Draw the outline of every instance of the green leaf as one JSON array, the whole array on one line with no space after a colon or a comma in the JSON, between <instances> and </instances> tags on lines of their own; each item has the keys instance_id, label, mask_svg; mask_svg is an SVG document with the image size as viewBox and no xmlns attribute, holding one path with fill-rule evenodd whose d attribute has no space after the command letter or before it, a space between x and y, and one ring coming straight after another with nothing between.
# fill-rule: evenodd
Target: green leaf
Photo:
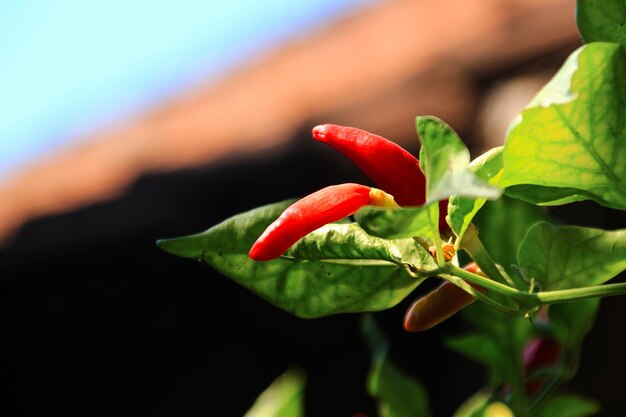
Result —
<instances>
[{"instance_id":1,"label":"green leaf","mask_svg":"<svg viewBox=\"0 0 626 417\"><path fill-rule=\"evenodd\" d=\"M420 152L420 165L427 179L426 193L427 203L443 200L453 195L478 198L483 197L496 200L502 192L499 188L489 185L474 174L468 167L470 160L469 152L456 133L446 124L438 118L431 116L421 116L416 118L416 125L422 146Z\"/></svg>"},{"instance_id":2,"label":"green leaf","mask_svg":"<svg viewBox=\"0 0 626 417\"><path fill-rule=\"evenodd\" d=\"M553 329L556 337L562 345L571 349L578 350L584 338L592 328L599 308L600 302L599 298L585 300L551 305L549 311L550 321L550 325Z\"/></svg>"},{"instance_id":3,"label":"green leaf","mask_svg":"<svg viewBox=\"0 0 626 417\"><path fill-rule=\"evenodd\" d=\"M528 319L508 315L495 311L482 303L475 303L463 310L463 317L471 323L478 333L451 339L446 342L449 347L460 353L487 366L490 370L489 383L491 387L495 387L506 381L512 385L514 389L521 390L523 386L521 357L524 344L532 336L533 326Z\"/></svg>"},{"instance_id":4,"label":"green leaf","mask_svg":"<svg viewBox=\"0 0 626 417\"><path fill-rule=\"evenodd\" d=\"M547 399L542 402L535 412L535 417L586 417L596 414L600 409L599 405L597 402L579 396L568 394L560 394Z\"/></svg>"},{"instance_id":5,"label":"green leaf","mask_svg":"<svg viewBox=\"0 0 626 417\"><path fill-rule=\"evenodd\" d=\"M626 47L626 0L577 0L577 24L582 37L586 43L598 41L603 42L614 42L619 43Z\"/></svg>"},{"instance_id":6,"label":"green leaf","mask_svg":"<svg viewBox=\"0 0 626 417\"><path fill-rule=\"evenodd\" d=\"M552 80L547 84L510 128L503 156L503 171L499 186L507 187L527 185L523 188L515 188L510 191L515 197L542 204L559 204L584 199L591 199L610 208L626 209L626 131L623 124L626 119L626 53L619 45L608 43L593 43L582 47L573 53Z\"/></svg>"},{"instance_id":7,"label":"green leaf","mask_svg":"<svg viewBox=\"0 0 626 417\"><path fill-rule=\"evenodd\" d=\"M428 206L419 207L397 208L389 208L370 206L362 207L355 215L355 219L368 234L388 239L405 238L416 236L427 238L432 238L432 230L429 219Z\"/></svg>"},{"instance_id":8,"label":"green leaf","mask_svg":"<svg viewBox=\"0 0 626 417\"><path fill-rule=\"evenodd\" d=\"M508 358L502 356L503 352L499 345L490 335L477 333L454 337L451 337L445 340L445 345L450 349L462 354L467 357L486 366L490 369L490 378L489 385L493 387L497 386L504 379L502 364L506 363Z\"/></svg>"},{"instance_id":9,"label":"green leaf","mask_svg":"<svg viewBox=\"0 0 626 417\"><path fill-rule=\"evenodd\" d=\"M348 224L328 224L318 229L301 239L286 252L285 256L296 260L323 261L348 262L354 264L376 263L376 261L383 261L385 265L390 262L400 265L410 264L413 269L420 271L426 269L432 269L436 266L432 257L424 248L418 245L411 239L395 240L380 239L369 234L354 223Z\"/></svg>"},{"instance_id":10,"label":"green leaf","mask_svg":"<svg viewBox=\"0 0 626 417\"><path fill-rule=\"evenodd\" d=\"M531 228L519 248L518 257L519 264L527 276L535 278L540 284L543 291L576 288L601 284L611 279L626 268L626 230L606 231L598 229L570 226L557 227L545 222L540 222Z\"/></svg>"},{"instance_id":11,"label":"green leaf","mask_svg":"<svg viewBox=\"0 0 626 417\"><path fill-rule=\"evenodd\" d=\"M476 199L458 196L452 196L449 201L447 221L459 239L463 236L477 212L480 210L487 200L484 196ZM502 157L503 147L497 147L480 156L469 164L469 169L479 178L490 184L497 183L502 169Z\"/></svg>"},{"instance_id":12,"label":"green leaf","mask_svg":"<svg viewBox=\"0 0 626 417\"><path fill-rule=\"evenodd\" d=\"M404 372L389 360L385 358L375 364L370 372L368 379L368 393L381 401L379 408L381 417L425 417L429 416L427 395L423 386Z\"/></svg>"},{"instance_id":13,"label":"green leaf","mask_svg":"<svg viewBox=\"0 0 626 417\"><path fill-rule=\"evenodd\" d=\"M547 220L547 216L541 208L521 201L504 196L498 200L487 202L476 217L474 223L479 228L479 237L492 258L510 273L514 273L510 267L517 262L517 254L518 248L530 228L539 221Z\"/></svg>"},{"instance_id":14,"label":"green leaf","mask_svg":"<svg viewBox=\"0 0 626 417\"><path fill-rule=\"evenodd\" d=\"M305 379L304 375L300 372L295 370L291 370L282 375L275 380L257 399L250 410L246 413L244 417L304 417L304 401Z\"/></svg>"},{"instance_id":15,"label":"green leaf","mask_svg":"<svg viewBox=\"0 0 626 417\"><path fill-rule=\"evenodd\" d=\"M550 205L561 205L579 201L589 200L594 198L593 194L578 189L565 187L547 187L535 185L522 184L508 187L505 191L505 195L537 205L547 206Z\"/></svg>"},{"instance_id":16,"label":"green leaf","mask_svg":"<svg viewBox=\"0 0 626 417\"><path fill-rule=\"evenodd\" d=\"M229 278L279 307L300 317L310 318L346 312L378 311L394 306L410 293L423 280L410 277L408 270L420 266L420 262L430 260L425 251L411 242L391 242L366 236L362 230L353 225L337 225L314 232L296 244L294 251L289 253L309 258L297 260L292 257L283 257L264 262L255 262L248 258L248 250L270 223L277 218L292 200L258 208L231 218L202 233L184 237L159 241L158 245L164 250L175 255L204 261ZM345 235L338 233L342 229Z\"/></svg>"},{"instance_id":17,"label":"green leaf","mask_svg":"<svg viewBox=\"0 0 626 417\"><path fill-rule=\"evenodd\" d=\"M493 401L492 395L490 395L484 392L479 392L468 399L455 413L452 417L514 417L512 410L505 404L499 401Z\"/></svg>"},{"instance_id":18,"label":"green leaf","mask_svg":"<svg viewBox=\"0 0 626 417\"><path fill-rule=\"evenodd\" d=\"M427 393L422 384L404 372L393 363L388 355L388 342L386 337L378 327L372 317L368 316L364 319L362 328L365 336L369 343L373 358L372 365L367 377L367 390L370 395L379 400L379 417L427 417L431 415Z\"/></svg>"},{"instance_id":19,"label":"green leaf","mask_svg":"<svg viewBox=\"0 0 626 417\"><path fill-rule=\"evenodd\" d=\"M582 343L585 337L592 328L599 308L600 302L599 298L585 300L551 305L549 310L550 322L550 327L556 338L568 353L568 359L564 366L562 378L565 380L570 379L577 373L581 354Z\"/></svg>"}]
</instances>

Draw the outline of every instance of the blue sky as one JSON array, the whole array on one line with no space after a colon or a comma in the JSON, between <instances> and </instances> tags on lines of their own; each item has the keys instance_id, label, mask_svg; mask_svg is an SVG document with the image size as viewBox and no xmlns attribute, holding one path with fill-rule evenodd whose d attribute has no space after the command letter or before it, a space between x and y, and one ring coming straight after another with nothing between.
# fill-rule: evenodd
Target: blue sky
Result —
<instances>
[{"instance_id":1,"label":"blue sky","mask_svg":"<svg viewBox=\"0 0 626 417\"><path fill-rule=\"evenodd\" d=\"M6 173L23 163L96 129L126 118L184 88L219 75L256 52L292 36L309 31L317 25L323 25L352 8L373 3L380 0L227 0L30 0L10 1L0 0L0 173Z\"/></svg>"}]
</instances>

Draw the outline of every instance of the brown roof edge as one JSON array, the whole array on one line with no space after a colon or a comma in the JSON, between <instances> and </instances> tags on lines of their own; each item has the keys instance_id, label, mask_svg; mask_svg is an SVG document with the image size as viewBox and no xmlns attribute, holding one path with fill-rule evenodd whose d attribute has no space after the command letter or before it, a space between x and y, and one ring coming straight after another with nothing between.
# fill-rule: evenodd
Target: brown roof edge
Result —
<instances>
[{"instance_id":1,"label":"brown roof edge","mask_svg":"<svg viewBox=\"0 0 626 417\"><path fill-rule=\"evenodd\" d=\"M268 147L281 143L306 121L324 117L337 124L344 119L382 134L392 133L400 115L443 113L452 120L464 120L458 115L471 114L476 101L472 88L470 73L479 71L487 60L496 65L551 50L566 41L570 43L578 37L573 17L574 0L474 0L469 7L459 7L459 0L396 0L381 3L329 26L323 30L264 55L226 77L219 83L196 87L143 116L87 138L78 146L68 148L30 166L0 184L0 240L33 217L60 212L109 198L121 192L142 173L210 163L224 156ZM439 71L443 66L457 68L447 80L444 76L441 83L457 86L441 94L419 81L427 74ZM455 106L449 105L452 97L460 97ZM401 93L404 86L410 86L410 94ZM394 104L401 108L397 113L389 110Z\"/></svg>"}]
</instances>

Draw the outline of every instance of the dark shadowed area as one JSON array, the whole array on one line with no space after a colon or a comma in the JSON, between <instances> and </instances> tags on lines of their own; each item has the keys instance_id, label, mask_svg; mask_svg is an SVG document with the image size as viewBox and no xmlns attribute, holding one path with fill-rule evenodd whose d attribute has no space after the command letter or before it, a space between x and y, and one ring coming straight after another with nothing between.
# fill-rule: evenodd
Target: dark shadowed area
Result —
<instances>
[{"instance_id":1,"label":"dark shadowed area","mask_svg":"<svg viewBox=\"0 0 626 417\"><path fill-rule=\"evenodd\" d=\"M365 394L365 378L369 363L368 353L359 333L359 315L342 315L314 320L301 320L284 313L201 264L164 254L154 246L155 239L200 231L236 213L266 203L305 194L326 185L350 181L370 183L348 160L308 138L308 132L303 132L287 146L254 158L233 160L203 168L142 178L124 197L67 214L38 220L25 227L13 244L0 253L2 272L0 296L3 342L0 348L4 383L3 415L17 416L50 415L79 416L132 415L169 416L242 416L257 396L274 378L292 365L304 369L308 375L307 404L308 416L349 416L358 411L375 415L375 403ZM483 369L442 347L444 336L461 333L466 325L457 317L424 334L406 334L401 328L402 315L413 296L396 308L376 315L391 337L393 359L427 385L436 416L451 415L458 405L482 385ZM605 300L597 325L585 343L582 369L570 389L601 401L605 417L626 414L619 392L626 366L620 357L626 346L617 318L626 313L622 299ZM610 228L624 225L626 218L592 204L578 204L552 211L569 222ZM416 291L425 292L434 283L426 283Z\"/></svg>"}]
</instances>

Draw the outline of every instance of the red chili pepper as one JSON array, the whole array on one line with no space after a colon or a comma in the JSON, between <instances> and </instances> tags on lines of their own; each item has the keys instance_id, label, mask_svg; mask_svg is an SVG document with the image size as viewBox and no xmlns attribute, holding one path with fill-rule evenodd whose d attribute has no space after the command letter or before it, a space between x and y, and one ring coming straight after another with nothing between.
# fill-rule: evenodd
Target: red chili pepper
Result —
<instances>
[{"instance_id":1,"label":"red chili pepper","mask_svg":"<svg viewBox=\"0 0 626 417\"><path fill-rule=\"evenodd\" d=\"M324 225L341 219L354 213L364 205L393 205L393 197L377 189L357 184L348 183L326 187L305 197L287 208L264 232L253 245L249 253L249 257L257 261L264 261L276 258L281 255L302 237Z\"/></svg>"},{"instance_id":2,"label":"red chili pepper","mask_svg":"<svg viewBox=\"0 0 626 417\"><path fill-rule=\"evenodd\" d=\"M445 281L436 289L416 300L409 308L406 312L404 318L404 329L409 332L417 332L427 330L444 321L456 313L461 309L474 302L475 298L470 294L448 281ZM471 262L464 267L465 270L477 274L484 275L475 262ZM467 283L479 292L484 292L484 289L472 283Z\"/></svg>"},{"instance_id":3,"label":"red chili pepper","mask_svg":"<svg viewBox=\"0 0 626 417\"><path fill-rule=\"evenodd\" d=\"M425 178L420 168L418 159L397 144L380 136L355 128L329 124L315 126L312 131L313 138L331 146L348 157L370 178L383 190L393 195L397 203L401 206L419 206L425 202ZM439 202L440 212L439 228L443 231L449 228L445 220L447 212L447 200Z\"/></svg>"},{"instance_id":4,"label":"red chili pepper","mask_svg":"<svg viewBox=\"0 0 626 417\"><path fill-rule=\"evenodd\" d=\"M524 348L523 353L523 357L524 371L527 381L525 385L526 391L529 396L533 396L540 391L546 382L546 377L532 375L542 369L549 368L555 366L561 357L562 349L558 342L554 338L542 336L531 339Z\"/></svg>"}]
</instances>

